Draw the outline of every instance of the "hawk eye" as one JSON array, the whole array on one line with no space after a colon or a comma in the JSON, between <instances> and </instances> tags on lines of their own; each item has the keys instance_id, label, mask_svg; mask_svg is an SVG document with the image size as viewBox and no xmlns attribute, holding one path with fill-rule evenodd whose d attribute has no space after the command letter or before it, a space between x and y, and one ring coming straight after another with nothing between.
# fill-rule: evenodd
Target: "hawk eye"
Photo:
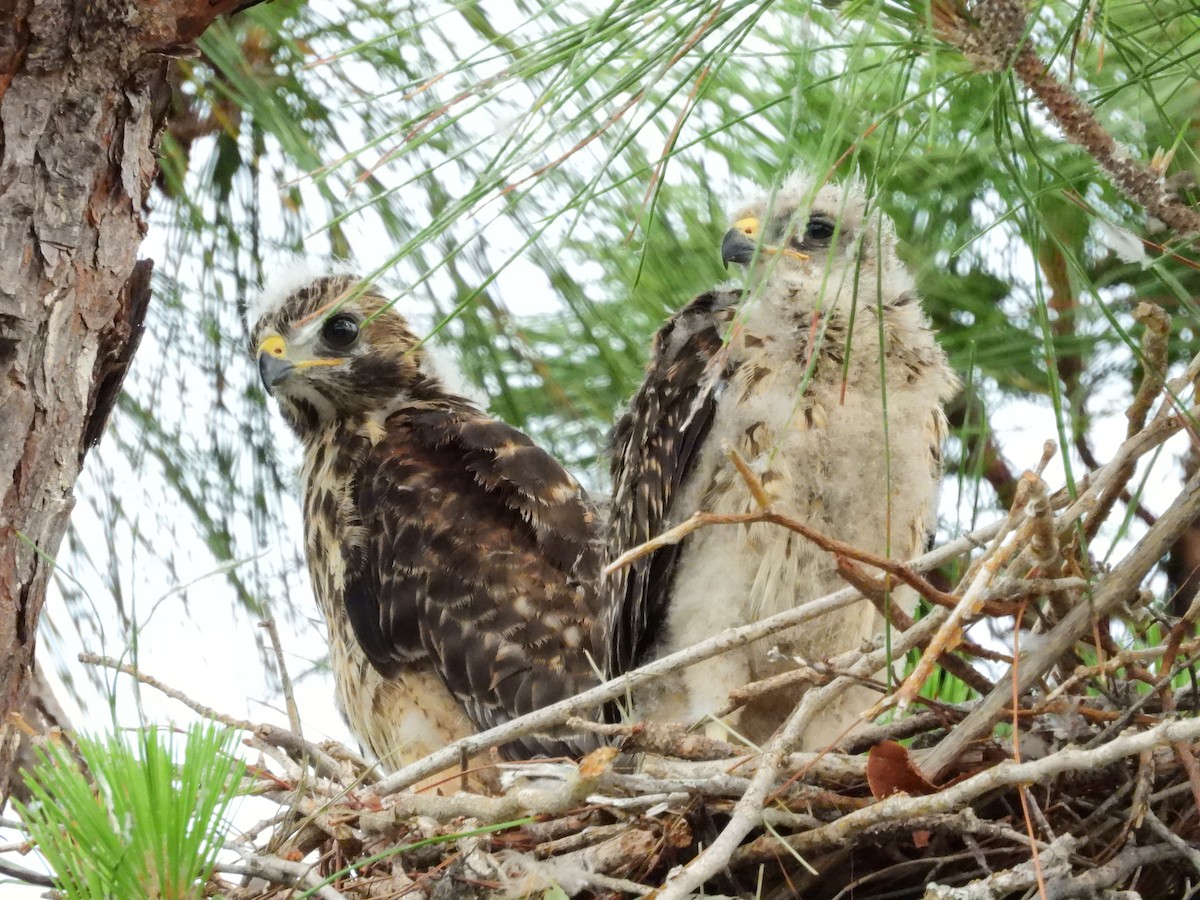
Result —
<instances>
[{"instance_id":1,"label":"hawk eye","mask_svg":"<svg viewBox=\"0 0 1200 900\"><path fill-rule=\"evenodd\" d=\"M823 241L827 241L833 236L835 229L834 223L823 217L819 217L813 216L809 221L806 228L805 235L806 240Z\"/></svg>"},{"instance_id":2,"label":"hawk eye","mask_svg":"<svg viewBox=\"0 0 1200 900\"><path fill-rule=\"evenodd\" d=\"M342 350L347 349L353 345L359 336L359 325L351 315L339 314L332 317L325 322L321 333L324 341L330 348Z\"/></svg>"}]
</instances>

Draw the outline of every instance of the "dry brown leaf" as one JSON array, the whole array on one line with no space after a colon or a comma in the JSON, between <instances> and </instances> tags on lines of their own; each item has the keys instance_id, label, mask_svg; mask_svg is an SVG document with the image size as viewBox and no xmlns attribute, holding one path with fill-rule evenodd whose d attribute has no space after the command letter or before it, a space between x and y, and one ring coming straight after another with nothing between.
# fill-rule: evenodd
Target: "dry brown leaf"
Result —
<instances>
[{"instance_id":1,"label":"dry brown leaf","mask_svg":"<svg viewBox=\"0 0 1200 900\"><path fill-rule=\"evenodd\" d=\"M880 799L902 792L914 796L936 793L938 789L923 777L912 761L906 747L894 741L883 741L869 750L866 772L869 786L873 797Z\"/></svg>"}]
</instances>

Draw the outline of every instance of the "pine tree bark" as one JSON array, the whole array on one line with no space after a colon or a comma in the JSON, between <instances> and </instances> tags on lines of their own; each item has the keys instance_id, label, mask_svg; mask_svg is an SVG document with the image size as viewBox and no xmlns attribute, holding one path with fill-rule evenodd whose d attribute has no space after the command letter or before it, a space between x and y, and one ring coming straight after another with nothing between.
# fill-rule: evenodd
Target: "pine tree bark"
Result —
<instances>
[{"instance_id":1,"label":"pine tree bark","mask_svg":"<svg viewBox=\"0 0 1200 900\"><path fill-rule=\"evenodd\" d=\"M239 0L0 0L0 807L9 791L21 732L19 712L25 697L47 582L74 502L73 488L87 450L99 439L138 341L150 296L150 261L136 259L145 228L144 212L157 167L155 151L169 101L168 58L185 50L217 16L252 4Z\"/></svg>"}]
</instances>

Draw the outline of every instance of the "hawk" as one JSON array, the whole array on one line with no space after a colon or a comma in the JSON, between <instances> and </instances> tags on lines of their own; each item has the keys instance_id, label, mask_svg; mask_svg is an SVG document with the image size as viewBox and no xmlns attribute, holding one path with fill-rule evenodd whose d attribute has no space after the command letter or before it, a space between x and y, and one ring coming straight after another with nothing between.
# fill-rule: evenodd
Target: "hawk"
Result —
<instances>
[{"instance_id":1,"label":"hawk","mask_svg":"<svg viewBox=\"0 0 1200 900\"><path fill-rule=\"evenodd\" d=\"M326 623L338 704L355 736L390 770L454 741L571 695L596 682L591 661L599 554L596 517L580 484L524 433L487 415L476 403L448 389L418 336L384 297L350 275L317 277L265 304L251 333L262 381L303 446L305 548L313 589ZM508 758L567 754L589 744L534 734L500 749Z\"/></svg>"},{"instance_id":2,"label":"hawk","mask_svg":"<svg viewBox=\"0 0 1200 900\"><path fill-rule=\"evenodd\" d=\"M735 448L759 477L775 509L860 549L903 560L919 554L934 526L946 424L942 406L960 384L929 326L911 278L895 254L893 228L855 185L817 184L806 172L796 172L777 191L739 210L721 245L722 259L748 267L746 288L722 287L697 297L659 329L644 382L613 431L613 502L607 536L608 559L661 534L699 511L746 514L759 508L727 454ZM771 524L705 528L606 577L601 589L613 633L608 671L616 673L694 644L716 633L769 616L842 587L832 557L795 533ZM676 673L634 696L636 716L657 721L699 722L724 706L730 691L788 668L762 641ZM857 647L882 626L882 618L867 601L777 635L783 655L817 661ZM796 704L795 692L782 690L748 705L733 725L753 742L767 738ZM830 743L872 699L859 689L839 707L824 710L802 741L813 749Z\"/></svg>"}]
</instances>

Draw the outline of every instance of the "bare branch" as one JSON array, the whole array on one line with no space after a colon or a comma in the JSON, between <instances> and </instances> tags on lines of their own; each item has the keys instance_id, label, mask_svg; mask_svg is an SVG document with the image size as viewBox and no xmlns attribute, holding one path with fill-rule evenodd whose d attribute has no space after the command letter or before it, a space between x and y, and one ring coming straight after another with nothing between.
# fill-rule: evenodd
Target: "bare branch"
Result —
<instances>
[{"instance_id":1,"label":"bare branch","mask_svg":"<svg viewBox=\"0 0 1200 900\"><path fill-rule=\"evenodd\" d=\"M250 854L237 847L232 847L242 855L242 861L238 863L217 863L216 870L222 873L263 878L277 884L284 884L308 890L323 900L348 900L345 896L331 886L321 884L321 880L311 866L282 859L276 856L261 854Z\"/></svg>"},{"instance_id":2,"label":"bare branch","mask_svg":"<svg viewBox=\"0 0 1200 900\"><path fill-rule=\"evenodd\" d=\"M269 618L259 623L259 627L264 628L268 633L277 662L282 691L291 729L296 735L303 736L303 732L298 707L295 700L292 685L285 662L282 644L274 618Z\"/></svg>"},{"instance_id":3,"label":"bare branch","mask_svg":"<svg viewBox=\"0 0 1200 900\"><path fill-rule=\"evenodd\" d=\"M1128 597L1176 539L1200 514L1200 475L1191 478L1174 502L1128 556L1103 580L1089 603L1078 604L1034 649L1022 658L1015 672L1012 668L983 703L942 742L924 762L923 767L930 780L936 782L940 774L967 745L991 730L1011 698L1014 680L1019 693L1025 691L1045 674L1090 626L1093 616L1103 616Z\"/></svg>"},{"instance_id":4,"label":"bare branch","mask_svg":"<svg viewBox=\"0 0 1200 900\"><path fill-rule=\"evenodd\" d=\"M1165 722L1151 729L1125 734L1094 750L1064 749L1039 760L1021 763L1006 761L933 794L917 797L895 795L857 811L851 812L834 822L813 831L788 837L787 844L802 853L838 845L864 830L890 822L903 821L914 817L953 812L969 806L972 801L986 793L1005 787L1042 782L1058 775L1101 768L1148 749L1168 746L1177 742L1194 742L1200 739L1200 720L1191 719ZM737 858L746 861L774 858L777 852L772 838L760 838L738 852Z\"/></svg>"}]
</instances>

